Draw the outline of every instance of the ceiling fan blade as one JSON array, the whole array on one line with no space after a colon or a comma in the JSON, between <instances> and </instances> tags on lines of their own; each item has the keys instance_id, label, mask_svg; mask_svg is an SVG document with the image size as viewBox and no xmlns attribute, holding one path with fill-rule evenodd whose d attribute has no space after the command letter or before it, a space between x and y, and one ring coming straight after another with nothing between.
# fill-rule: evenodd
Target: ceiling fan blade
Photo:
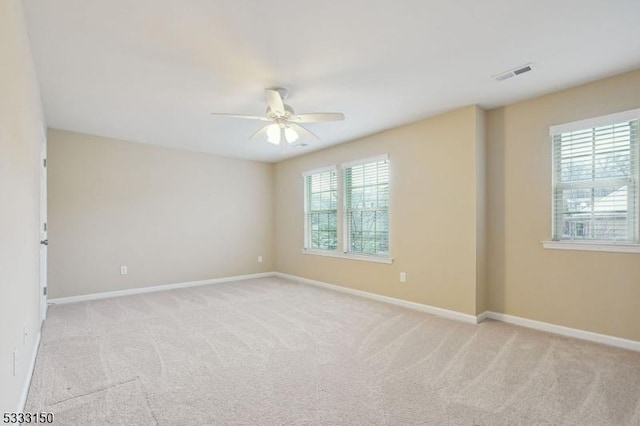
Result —
<instances>
[{"instance_id":1,"label":"ceiling fan blade","mask_svg":"<svg viewBox=\"0 0 640 426\"><path fill-rule=\"evenodd\" d=\"M264 126L252 134L249 138L250 139L252 139L260 135L262 135L266 134L267 130L270 125L270 124Z\"/></svg>"},{"instance_id":2,"label":"ceiling fan blade","mask_svg":"<svg viewBox=\"0 0 640 426\"><path fill-rule=\"evenodd\" d=\"M297 124L291 122L287 122L288 126L292 129L296 131L299 135L303 136L307 136L312 138L316 140L320 140L320 138L316 135L310 131L303 127Z\"/></svg>"},{"instance_id":3,"label":"ceiling fan blade","mask_svg":"<svg viewBox=\"0 0 640 426\"><path fill-rule=\"evenodd\" d=\"M317 122L336 121L340 121L345 119L344 114L340 113L306 113L304 114L298 114L291 117L288 119L290 120L303 123L306 122Z\"/></svg>"},{"instance_id":4,"label":"ceiling fan blade","mask_svg":"<svg viewBox=\"0 0 640 426\"><path fill-rule=\"evenodd\" d=\"M285 113L285 109L284 105L283 100L279 91L274 89L265 89L265 94L268 105L271 111L272 112L277 115L282 115Z\"/></svg>"},{"instance_id":5,"label":"ceiling fan blade","mask_svg":"<svg viewBox=\"0 0 640 426\"><path fill-rule=\"evenodd\" d=\"M232 118L246 119L255 120L268 121L272 121L268 118L263 116L257 116L238 114L216 113L211 113L211 115L227 117Z\"/></svg>"}]
</instances>

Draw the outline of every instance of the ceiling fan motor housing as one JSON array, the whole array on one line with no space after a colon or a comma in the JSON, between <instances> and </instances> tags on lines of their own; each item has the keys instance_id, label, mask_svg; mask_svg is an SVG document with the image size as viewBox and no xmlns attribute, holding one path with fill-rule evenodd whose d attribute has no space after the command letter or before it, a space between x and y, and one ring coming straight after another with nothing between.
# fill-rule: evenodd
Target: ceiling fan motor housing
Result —
<instances>
[{"instance_id":1,"label":"ceiling fan motor housing","mask_svg":"<svg viewBox=\"0 0 640 426\"><path fill-rule=\"evenodd\" d=\"M266 116L272 119L282 118L287 119L291 117L293 115L295 115L294 111L292 107L286 104L284 104L285 113L281 115L278 115L272 111L270 107L267 107L266 112Z\"/></svg>"}]
</instances>

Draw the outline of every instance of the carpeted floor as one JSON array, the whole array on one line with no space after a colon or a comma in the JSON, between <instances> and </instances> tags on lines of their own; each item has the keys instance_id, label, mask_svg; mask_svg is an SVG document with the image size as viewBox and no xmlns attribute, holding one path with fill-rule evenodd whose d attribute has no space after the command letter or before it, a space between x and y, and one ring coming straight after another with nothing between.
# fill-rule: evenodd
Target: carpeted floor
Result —
<instances>
[{"instance_id":1,"label":"carpeted floor","mask_svg":"<svg viewBox=\"0 0 640 426\"><path fill-rule=\"evenodd\" d=\"M338 425L640 425L640 354L491 321L475 326L277 278L263 279L229 283L50 307L27 404L27 411L49 411L55 413L55 425L281 425L285 424Z\"/></svg>"}]
</instances>

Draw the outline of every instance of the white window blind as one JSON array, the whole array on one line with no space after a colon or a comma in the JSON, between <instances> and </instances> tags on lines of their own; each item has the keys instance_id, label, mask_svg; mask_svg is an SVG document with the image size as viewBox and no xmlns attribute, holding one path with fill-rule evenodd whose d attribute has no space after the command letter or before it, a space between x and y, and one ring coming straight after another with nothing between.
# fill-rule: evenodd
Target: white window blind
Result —
<instances>
[{"instance_id":1,"label":"white window blind","mask_svg":"<svg viewBox=\"0 0 640 426\"><path fill-rule=\"evenodd\" d=\"M337 181L336 170L332 169L314 173L308 174L304 177L305 183L305 248L317 250L337 250Z\"/></svg>"},{"instance_id":2,"label":"white window blind","mask_svg":"<svg viewBox=\"0 0 640 426\"><path fill-rule=\"evenodd\" d=\"M345 239L344 251L347 253L388 257L389 253L389 221L388 217L389 195L389 163L387 158L345 166L344 171L345 204L344 213Z\"/></svg>"},{"instance_id":3,"label":"white window blind","mask_svg":"<svg viewBox=\"0 0 640 426\"><path fill-rule=\"evenodd\" d=\"M593 124L589 125L588 121L579 122L580 127L568 125L558 127L559 131L552 130L553 176L553 240L623 242L638 243L638 205L639 135L638 131L639 121L636 114L634 119L613 119L607 123L603 123L602 117L593 120Z\"/></svg>"}]
</instances>

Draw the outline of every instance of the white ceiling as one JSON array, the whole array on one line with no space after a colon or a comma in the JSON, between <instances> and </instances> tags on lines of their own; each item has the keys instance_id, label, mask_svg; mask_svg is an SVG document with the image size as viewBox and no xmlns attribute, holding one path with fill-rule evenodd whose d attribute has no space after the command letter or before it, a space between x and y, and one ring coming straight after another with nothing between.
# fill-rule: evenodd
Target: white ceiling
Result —
<instances>
[{"instance_id":1,"label":"white ceiling","mask_svg":"<svg viewBox=\"0 0 640 426\"><path fill-rule=\"evenodd\" d=\"M471 104L491 108L640 67L640 0L455 0L342 0L306 1L296 0L23 0L48 126L146 143L264 161L277 161ZM247 140L262 123L210 116L211 111L262 115L265 109L264 87L282 86L289 90L288 102L298 112L344 112L345 122L308 124L308 128L323 139L304 148L289 148L285 151L262 140ZM535 71L500 83L491 79L492 75L529 62L535 63Z\"/></svg>"}]
</instances>

